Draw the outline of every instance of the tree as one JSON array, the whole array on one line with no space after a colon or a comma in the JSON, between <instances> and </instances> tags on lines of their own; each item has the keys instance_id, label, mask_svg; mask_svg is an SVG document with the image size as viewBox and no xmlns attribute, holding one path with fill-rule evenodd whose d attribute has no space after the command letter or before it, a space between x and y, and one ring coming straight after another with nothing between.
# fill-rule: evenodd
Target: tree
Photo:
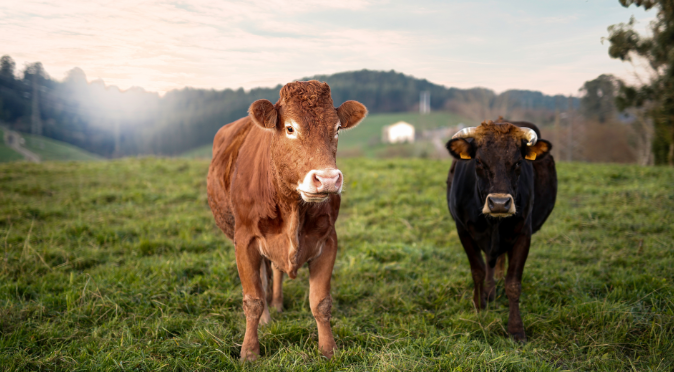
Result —
<instances>
[{"instance_id":1,"label":"tree","mask_svg":"<svg viewBox=\"0 0 674 372\"><path fill-rule=\"evenodd\" d=\"M0 76L9 79L13 80L14 78L15 63L13 59L9 56L5 55L0 58Z\"/></svg>"},{"instance_id":2,"label":"tree","mask_svg":"<svg viewBox=\"0 0 674 372\"><path fill-rule=\"evenodd\" d=\"M70 70L69 70L64 81L66 84L70 84L74 86L86 86L87 82L86 75L82 69L78 67L76 67Z\"/></svg>"},{"instance_id":3,"label":"tree","mask_svg":"<svg viewBox=\"0 0 674 372\"><path fill-rule=\"evenodd\" d=\"M32 81L33 77L36 77L40 81L48 79L49 77L44 68L41 62L37 62L30 64L26 65L23 73L24 75L24 80L28 81Z\"/></svg>"},{"instance_id":4,"label":"tree","mask_svg":"<svg viewBox=\"0 0 674 372\"><path fill-rule=\"evenodd\" d=\"M634 30L635 21L633 16L628 23L613 25L608 28L609 35L607 39L610 43L609 52L610 57L624 61L633 62L637 59L646 62L643 67L647 68L649 73L640 86L633 86L620 81L619 93L616 99L616 105L620 111L631 107L642 109L653 123L654 133L652 148L656 164L668 163L674 167L674 0L619 0L624 7L635 6L642 7L646 10L657 9L656 19L649 24L651 36L643 36Z\"/></svg>"},{"instance_id":5,"label":"tree","mask_svg":"<svg viewBox=\"0 0 674 372\"><path fill-rule=\"evenodd\" d=\"M40 86L43 80L46 80L48 77L40 61L26 66L24 73L24 81L30 81L32 86L31 101L32 101L31 110L31 133L35 135L42 135L42 128L43 130L40 108Z\"/></svg>"},{"instance_id":6,"label":"tree","mask_svg":"<svg viewBox=\"0 0 674 372\"><path fill-rule=\"evenodd\" d=\"M618 80L612 75L603 74L593 80L586 81L580 90L583 94L580 103L580 110L584 117L597 120L601 123L605 123L611 120L617 112L615 101L615 97L619 86Z\"/></svg>"}]
</instances>

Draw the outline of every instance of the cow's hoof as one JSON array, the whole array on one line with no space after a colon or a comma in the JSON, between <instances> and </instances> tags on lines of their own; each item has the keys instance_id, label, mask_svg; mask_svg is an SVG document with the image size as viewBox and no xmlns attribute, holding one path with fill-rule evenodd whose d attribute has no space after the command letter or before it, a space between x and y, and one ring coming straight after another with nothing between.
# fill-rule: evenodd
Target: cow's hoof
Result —
<instances>
[{"instance_id":1,"label":"cow's hoof","mask_svg":"<svg viewBox=\"0 0 674 372\"><path fill-rule=\"evenodd\" d=\"M331 359L337 349L336 343L332 343L332 345L328 345L322 346L324 345L319 345L319 348L323 356L328 359Z\"/></svg>"},{"instance_id":2,"label":"cow's hoof","mask_svg":"<svg viewBox=\"0 0 674 372\"><path fill-rule=\"evenodd\" d=\"M241 349L240 357L241 361L254 361L258 359L260 353L259 348L259 344L257 341L253 342L244 342Z\"/></svg>"},{"instance_id":3,"label":"cow's hoof","mask_svg":"<svg viewBox=\"0 0 674 372\"><path fill-rule=\"evenodd\" d=\"M282 313L283 310L283 306L282 302L272 302L272 307L275 308L277 313Z\"/></svg>"},{"instance_id":4,"label":"cow's hoof","mask_svg":"<svg viewBox=\"0 0 674 372\"><path fill-rule=\"evenodd\" d=\"M251 362L257 360L259 357L259 353L251 350L242 350L241 353L240 360L243 362Z\"/></svg>"},{"instance_id":5,"label":"cow's hoof","mask_svg":"<svg viewBox=\"0 0 674 372\"><path fill-rule=\"evenodd\" d=\"M332 359L332 358L335 354L335 350L337 350L337 346L333 347L335 348L325 350L321 349L321 354L327 359Z\"/></svg>"},{"instance_id":6,"label":"cow's hoof","mask_svg":"<svg viewBox=\"0 0 674 372\"><path fill-rule=\"evenodd\" d=\"M521 344L526 344L527 340L527 336L526 338L525 332L521 331L523 332L512 333L511 336L514 340L515 341Z\"/></svg>"}]
</instances>

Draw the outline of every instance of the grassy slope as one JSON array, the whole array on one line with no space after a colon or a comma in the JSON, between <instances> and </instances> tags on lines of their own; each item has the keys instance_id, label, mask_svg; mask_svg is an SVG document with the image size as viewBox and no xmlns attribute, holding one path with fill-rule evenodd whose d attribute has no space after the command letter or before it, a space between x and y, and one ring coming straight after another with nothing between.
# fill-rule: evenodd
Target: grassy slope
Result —
<instances>
[{"instance_id":1,"label":"grassy slope","mask_svg":"<svg viewBox=\"0 0 674 372\"><path fill-rule=\"evenodd\" d=\"M179 156L190 159L212 159L212 151L213 145L209 144L191 150L184 153Z\"/></svg>"},{"instance_id":2,"label":"grassy slope","mask_svg":"<svg viewBox=\"0 0 674 372\"><path fill-rule=\"evenodd\" d=\"M382 128L387 125L400 121L405 121L415 126L416 130L431 129L456 125L462 122L469 123L467 120L455 114L448 112L433 112L427 115L421 115L418 113L410 113L406 112L402 113L371 114L360 125L352 130L345 131L340 137L339 150L346 151L356 148L361 148L365 155L374 155L380 145L382 133Z\"/></svg>"},{"instance_id":3,"label":"grassy slope","mask_svg":"<svg viewBox=\"0 0 674 372\"><path fill-rule=\"evenodd\" d=\"M82 149L72 145L45 137L26 134L21 134L24 138L26 142L25 147L29 150L39 155L42 161L67 161L71 160L80 161L86 161L99 160L102 158L97 155L88 152Z\"/></svg>"},{"instance_id":4,"label":"grassy slope","mask_svg":"<svg viewBox=\"0 0 674 372\"><path fill-rule=\"evenodd\" d=\"M674 220L673 169L612 165L560 164L560 200L547 225L535 236L523 281L522 314L530 342L523 347L512 342L506 337L507 305L501 281L497 300L487 312L476 315L470 302L472 287L468 264L443 201L447 161L346 159L339 162L347 180L338 228L340 248L333 279L333 321L339 352L329 363L319 356L315 324L308 305L308 272L302 269L298 278L284 283L286 313L272 315L274 322L260 331L263 358L252 364L241 364L237 361L245 324L241 306L242 297L232 246L215 226L206 202L205 177L208 161L148 159L82 163L0 164L0 312L0 365L6 370L294 370L529 370L672 370L674 366Z\"/></svg>"},{"instance_id":5,"label":"grassy slope","mask_svg":"<svg viewBox=\"0 0 674 372\"><path fill-rule=\"evenodd\" d=\"M0 127L0 163L4 162L17 161L24 159L22 155L11 148L5 144L4 139L4 132Z\"/></svg>"},{"instance_id":6,"label":"grassy slope","mask_svg":"<svg viewBox=\"0 0 674 372\"><path fill-rule=\"evenodd\" d=\"M410 113L405 112L401 113L370 114L357 128L343 132L340 136L338 154L341 156L349 156L358 155L372 157L387 157L383 153L390 146L380 144L381 138L382 128L387 125L400 121L406 121L415 126L417 130L432 129L447 126L453 126L462 122L468 124L468 120L449 112L434 112L428 115L421 115L417 113ZM206 158L210 159L212 156L212 144L208 144L189 151L181 155L181 157L190 158ZM415 145L396 145L393 147L400 147L405 153L415 153L414 149L407 151L404 150Z\"/></svg>"}]
</instances>

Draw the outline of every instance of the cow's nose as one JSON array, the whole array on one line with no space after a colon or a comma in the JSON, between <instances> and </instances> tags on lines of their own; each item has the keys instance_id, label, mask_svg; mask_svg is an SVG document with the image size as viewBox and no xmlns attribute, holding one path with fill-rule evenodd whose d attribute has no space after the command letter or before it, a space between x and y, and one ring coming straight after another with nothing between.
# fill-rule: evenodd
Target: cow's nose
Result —
<instances>
[{"instance_id":1,"label":"cow's nose","mask_svg":"<svg viewBox=\"0 0 674 372\"><path fill-rule=\"evenodd\" d=\"M488 196L487 201L488 207L491 213L509 213L512 201L511 197L502 197Z\"/></svg>"},{"instance_id":2,"label":"cow's nose","mask_svg":"<svg viewBox=\"0 0 674 372\"><path fill-rule=\"evenodd\" d=\"M337 192L341 189L343 178L341 171L337 169L328 169L326 170L320 170L314 171L313 178L312 180L316 189L317 193L332 192Z\"/></svg>"}]
</instances>

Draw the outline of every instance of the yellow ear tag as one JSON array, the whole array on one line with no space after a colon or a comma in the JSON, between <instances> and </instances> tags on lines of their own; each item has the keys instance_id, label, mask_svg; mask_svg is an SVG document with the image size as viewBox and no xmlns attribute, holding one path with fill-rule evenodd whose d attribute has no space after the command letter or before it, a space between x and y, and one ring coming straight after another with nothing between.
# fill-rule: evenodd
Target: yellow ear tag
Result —
<instances>
[{"instance_id":1,"label":"yellow ear tag","mask_svg":"<svg viewBox=\"0 0 674 372\"><path fill-rule=\"evenodd\" d=\"M462 153L460 155L461 160L462 159L471 159L471 157L469 155Z\"/></svg>"},{"instance_id":2,"label":"yellow ear tag","mask_svg":"<svg viewBox=\"0 0 674 372\"><path fill-rule=\"evenodd\" d=\"M532 161L536 159L536 155L537 156L535 152L534 152L530 153L531 154L525 156L525 159L530 160Z\"/></svg>"}]
</instances>

